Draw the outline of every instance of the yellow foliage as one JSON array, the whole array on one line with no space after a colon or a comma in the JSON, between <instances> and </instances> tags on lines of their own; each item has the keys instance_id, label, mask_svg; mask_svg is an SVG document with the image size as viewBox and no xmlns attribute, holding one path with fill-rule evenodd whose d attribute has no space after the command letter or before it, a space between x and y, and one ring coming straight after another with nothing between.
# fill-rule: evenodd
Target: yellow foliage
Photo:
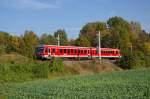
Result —
<instances>
[{"instance_id":1,"label":"yellow foliage","mask_svg":"<svg viewBox=\"0 0 150 99\"><path fill-rule=\"evenodd\" d=\"M150 42L145 42L144 45L144 49L147 54L150 54Z\"/></svg>"}]
</instances>

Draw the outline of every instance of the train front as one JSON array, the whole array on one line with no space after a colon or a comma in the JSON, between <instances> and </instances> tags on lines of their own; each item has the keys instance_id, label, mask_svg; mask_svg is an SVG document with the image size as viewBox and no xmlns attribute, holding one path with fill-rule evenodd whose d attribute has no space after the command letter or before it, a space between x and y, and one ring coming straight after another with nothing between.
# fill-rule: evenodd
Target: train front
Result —
<instances>
[{"instance_id":1,"label":"train front","mask_svg":"<svg viewBox=\"0 0 150 99\"><path fill-rule=\"evenodd\" d=\"M35 50L34 57L37 59L46 59L44 51L44 47L37 47Z\"/></svg>"}]
</instances>

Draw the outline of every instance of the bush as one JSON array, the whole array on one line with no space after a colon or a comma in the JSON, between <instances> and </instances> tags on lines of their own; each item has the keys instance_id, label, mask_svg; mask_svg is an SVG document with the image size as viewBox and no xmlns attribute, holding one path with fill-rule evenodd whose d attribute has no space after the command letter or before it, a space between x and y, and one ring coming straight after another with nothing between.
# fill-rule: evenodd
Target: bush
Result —
<instances>
[{"instance_id":1,"label":"bush","mask_svg":"<svg viewBox=\"0 0 150 99\"><path fill-rule=\"evenodd\" d=\"M33 66L32 71L33 73L36 78L48 78L48 76L49 68L47 63L37 64L37 63Z\"/></svg>"},{"instance_id":2,"label":"bush","mask_svg":"<svg viewBox=\"0 0 150 99\"><path fill-rule=\"evenodd\" d=\"M139 51L135 51L133 54L132 64L132 68L135 69L143 68L146 67L145 64L146 66L145 61L145 56L143 52Z\"/></svg>"},{"instance_id":3,"label":"bush","mask_svg":"<svg viewBox=\"0 0 150 99\"><path fill-rule=\"evenodd\" d=\"M31 62L33 63L21 64L13 64L15 63L11 64L12 63L6 64L0 64L0 80L1 84L3 82L19 82L31 80L39 78L48 78L48 71L49 67L47 66L50 66L46 63L41 63Z\"/></svg>"},{"instance_id":4,"label":"bush","mask_svg":"<svg viewBox=\"0 0 150 99\"><path fill-rule=\"evenodd\" d=\"M1 45L0 46L0 55L4 54L5 52L5 46Z\"/></svg>"},{"instance_id":5,"label":"bush","mask_svg":"<svg viewBox=\"0 0 150 99\"><path fill-rule=\"evenodd\" d=\"M50 73L51 72L62 72L64 70L64 66L63 61L61 58L53 58L49 66Z\"/></svg>"}]
</instances>

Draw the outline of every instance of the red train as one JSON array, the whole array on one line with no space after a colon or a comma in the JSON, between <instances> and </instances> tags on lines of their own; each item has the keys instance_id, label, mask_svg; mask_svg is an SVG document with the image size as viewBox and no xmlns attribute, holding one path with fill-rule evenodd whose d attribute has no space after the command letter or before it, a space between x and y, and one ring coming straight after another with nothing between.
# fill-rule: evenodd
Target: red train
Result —
<instances>
[{"instance_id":1,"label":"red train","mask_svg":"<svg viewBox=\"0 0 150 99\"><path fill-rule=\"evenodd\" d=\"M101 52L100 54L98 48L90 47L85 47L69 46L65 46L49 45L43 45L38 47L37 47L35 51L35 54L34 54L36 58L41 59L51 59L53 57L71 58L89 58L87 59L98 58L100 55L103 59L104 57L109 58L120 58L121 56L120 51L119 49L107 48L103 48L99 49L101 50Z\"/></svg>"}]
</instances>

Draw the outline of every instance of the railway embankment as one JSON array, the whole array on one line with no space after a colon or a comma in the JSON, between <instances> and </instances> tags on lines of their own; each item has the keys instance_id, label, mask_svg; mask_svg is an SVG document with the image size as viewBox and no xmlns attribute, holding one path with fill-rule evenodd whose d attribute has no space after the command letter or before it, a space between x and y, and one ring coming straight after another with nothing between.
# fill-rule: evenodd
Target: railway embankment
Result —
<instances>
[{"instance_id":1,"label":"railway embankment","mask_svg":"<svg viewBox=\"0 0 150 99\"><path fill-rule=\"evenodd\" d=\"M71 72L74 74L78 74L82 75L93 74L103 72L110 72L117 71L121 71L122 69L111 61L109 60L101 60L101 62L98 60L86 60L76 61L72 60L74 61L68 60L64 60L66 61L63 61L65 68L68 68L70 71Z\"/></svg>"}]
</instances>

